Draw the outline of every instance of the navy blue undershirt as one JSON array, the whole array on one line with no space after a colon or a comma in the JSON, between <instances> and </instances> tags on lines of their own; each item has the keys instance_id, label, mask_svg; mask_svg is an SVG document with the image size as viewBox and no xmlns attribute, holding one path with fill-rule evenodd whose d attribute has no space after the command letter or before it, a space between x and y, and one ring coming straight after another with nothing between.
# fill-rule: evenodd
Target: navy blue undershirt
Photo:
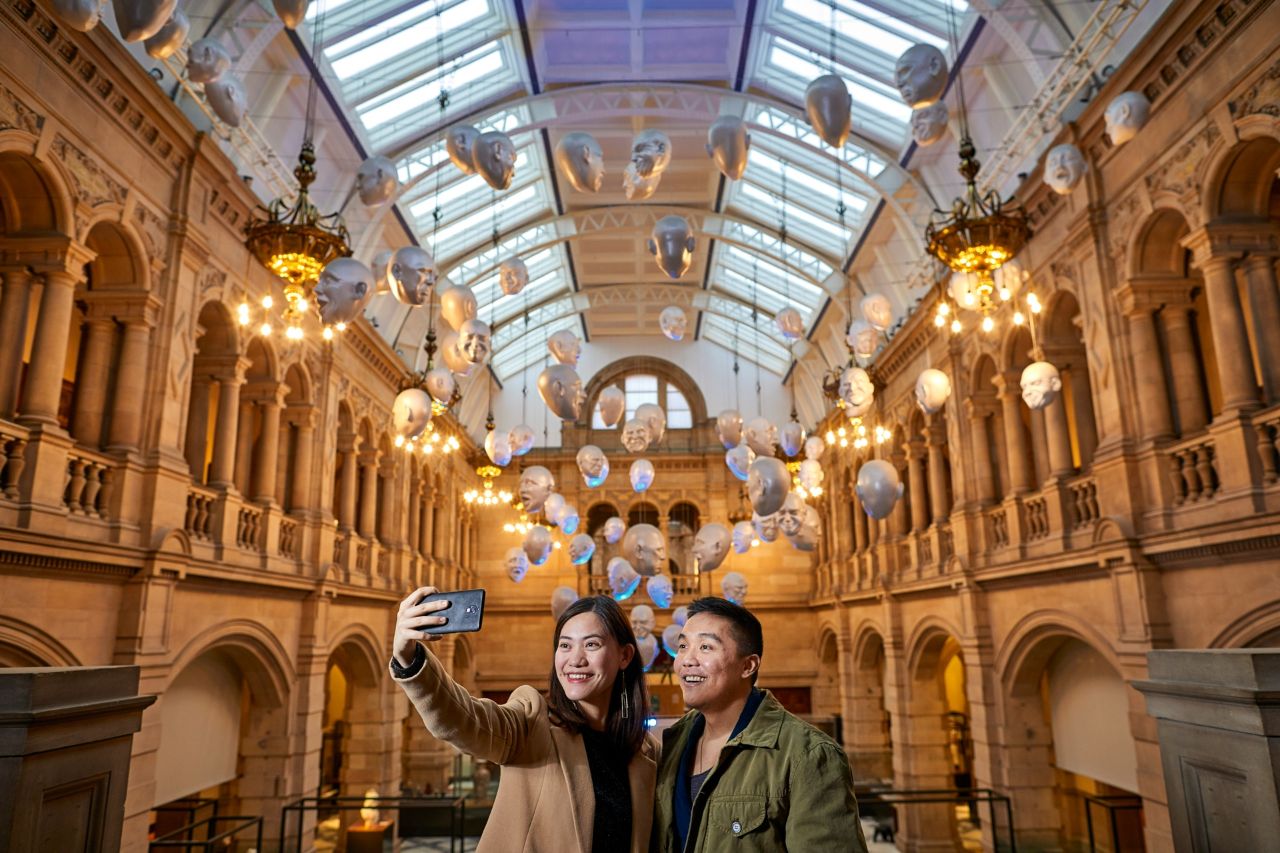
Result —
<instances>
[{"instance_id":1,"label":"navy blue undershirt","mask_svg":"<svg viewBox=\"0 0 1280 853\"><path fill-rule=\"evenodd\" d=\"M690 737L687 742L681 757L674 792L674 815L679 848L683 850L691 823L694 795L691 784L692 766L697 746L705 728L705 718L700 713L693 723ZM765 696L764 691L754 687L729 738L731 740L742 732L750 722Z\"/></svg>"}]
</instances>

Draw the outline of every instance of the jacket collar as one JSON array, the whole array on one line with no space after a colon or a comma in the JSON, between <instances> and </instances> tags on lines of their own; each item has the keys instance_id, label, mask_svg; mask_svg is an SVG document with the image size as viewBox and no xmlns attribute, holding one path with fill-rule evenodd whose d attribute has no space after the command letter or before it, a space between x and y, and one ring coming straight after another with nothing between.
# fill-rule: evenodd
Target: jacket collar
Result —
<instances>
[{"instance_id":1,"label":"jacket collar","mask_svg":"<svg viewBox=\"0 0 1280 853\"><path fill-rule=\"evenodd\" d=\"M756 688L751 699L756 700L754 713L750 716L744 725L741 719L733 734L727 743L760 748L777 748L781 728L787 713L769 691ZM750 699L744 713L753 706Z\"/></svg>"}]
</instances>

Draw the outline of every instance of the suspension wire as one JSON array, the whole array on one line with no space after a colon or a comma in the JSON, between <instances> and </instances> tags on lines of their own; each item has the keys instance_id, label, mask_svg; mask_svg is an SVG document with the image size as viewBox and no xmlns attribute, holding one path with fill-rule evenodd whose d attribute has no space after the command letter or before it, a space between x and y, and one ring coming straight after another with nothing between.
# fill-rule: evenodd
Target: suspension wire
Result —
<instances>
[{"instance_id":1,"label":"suspension wire","mask_svg":"<svg viewBox=\"0 0 1280 853\"><path fill-rule=\"evenodd\" d=\"M962 138L970 139L970 130L968 121L967 108L963 79L962 68L958 66L954 69L960 106L960 122L962 134ZM947 12L948 32L953 54L953 62L959 59L959 49L958 34L956 26L954 8L948 3Z\"/></svg>"},{"instance_id":2,"label":"suspension wire","mask_svg":"<svg viewBox=\"0 0 1280 853\"><path fill-rule=\"evenodd\" d=\"M315 65L316 73L309 76L307 95L304 117L304 128L303 145L309 145L313 143L313 137L315 121L317 84L316 75L320 73L319 54L319 46L322 42L323 33L325 26L325 16L323 6L323 0L319 1L314 19L316 23L313 33L311 54Z\"/></svg>"}]
</instances>

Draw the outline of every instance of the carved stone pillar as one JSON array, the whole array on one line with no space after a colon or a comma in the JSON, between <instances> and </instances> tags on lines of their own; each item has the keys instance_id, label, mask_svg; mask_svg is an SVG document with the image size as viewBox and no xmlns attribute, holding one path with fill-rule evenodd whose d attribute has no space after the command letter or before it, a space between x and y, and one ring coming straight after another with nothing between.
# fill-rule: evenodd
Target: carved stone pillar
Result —
<instances>
[{"instance_id":1,"label":"carved stone pillar","mask_svg":"<svg viewBox=\"0 0 1280 853\"><path fill-rule=\"evenodd\" d=\"M83 354L76 377L77 381L74 409L71 424L73 434L79 443L89 448L97 448L102 444L106 398L110 376L112 348L115 331L115 322L111 316L95 312L87 321ZM134 401L135 406L140 405L142 399L138 396Z\"/></svg>"},{"instance_id":2,"label":"carved stone pillar","mask_svg":"<svg viewBox=\"0 0 1280 853\"><path fill-rule=\"evenodd\" d=\"M1066 410L1066 397L1060 394L1053 402L1043 409L1050 475L1059 478L1069 476L1074 472L1074 467L1068 418Z\"/></svg>"},{"instance_id":3,"label":"carved stone pillar","mask_svg":"<svg viewBox=\"0 0 1280 853\"><path fill-rule=\"evenodd\" d=\"M1243 313L1235 280L1235 266L1239 258L1238 253L1223 251L1222 247L1213 245L1217 238L1205 228L1184 239L1184 244L1193 251L1196 265L1203 273L1210 324L1217 361L1217 370L1223 397L1223 408L1227 411L1255 408L1258 404L1258 394Z\"/></svg>"},{"instance_id":4,"label":"carved stone pillar","mask_svg":"<svg viewBox=\"0 0 1280 853\"><path fill-rule=\"evenodd\" d=\"M56 426L64 373L71 321L73 316L75 291L80 279L77 275L60 269L44 273L44 284L30 362L24 388L24 398L20 407L22 421Z\"/></svg>"},{"instance_id":5,"label":"carved stone pillar","mask_svg":"<svg viewBox=\"0 0 1280 853\"><path fill-rule=\"evenodd\" d=\"M1142 438L1148 440L1167 438L1173 434L1168 388L1157 335L1154 311L1155 307L1136 281L1130 281L1119 294L1121 305L1128 319L1130 335L1130 348L1134 369L1135 391Z\"/></svg>"},{"instance_id":6,"label":"carved stone pillar","mask_svg":"<svg viewBox=\"0 0 1280 853\"><path fill-rule=\"evenodd\" d=\"M361 468L360 499L360 514L358 532L365 538L372 539L376 537L377 529L378 500L377 453L371 450L361 454L359 460Z\"/></svg>"},{"instance_id":7,"label":"carved stone pillar","mask_svg":"<svg viewBox=\"0 0 1280 853\"><path fill-rule=\"evenodd\" d=\"M238 490L247 495L252 494L251 481L253 468L255 425L258 408L256 401L242 398L239 405L239 417L237 429L237 443L235 457L235 467L233 479Z\"/></svg>"},{"instance_id":8,"label":"carved stone pillar","mask_svg":"<svg viewBox=\"0 0 1280 853\"><path fill-rule=\"evenodd\" d=\"M341 463L338 510L340 529L346 531L355 530L358 482L358 461L354 441L349 440L344 445L340 445Z\"/></svg>"},{"instance_id":9,"label":"carved stone pillar","mask_svg":"<svg viewBox=\"0 0 1280 853\"><path fill-rule=\"evenodd\" d=\"M238 360L232 372L219 377L220 388L213 457L210 469L210 485L226 488L233 486L234 462L238 423L240 391L244 381L244 369L248 364L242 360Z\"/></svg>"},{"instance_id":10,"label":"carved stone pillar","mask_svg":"<svg viewBox=\"0 0 1280 853\"><path fill-rule=\"evenodd\" d=\"M944 449L946 440L945 423L942 413L929 416L928 443L929 489L933 524L937 525L945 522L950 514L950 503L948 494L947 471L948 462L944 454Z\"/></svg>"},{"instance_id":11,"label":"carved stone pillar","mask_svg":"<svg viewBox=\"0 0 1280 853\"><path fill-rule=\"evenodd\" d=\"M907 458L910 495L911 531L916 532L924 531L928 525L928 494L925 487L923 459L926 452L925 443L920 437L914 437L908 444Z\"/></svg>"},{"instance_id":12,"label":"carved stone pillar","mask_svg":"<svg viewBox=\"0 0 1280 853\"><path fill-rule=\"evenodd\" d=\"M32 277L30 270L24 267L3 270L3 289L0 293L0 418L11 419L16 412L19 376L25 344L25 338Z\"/></svg>"},{"instance_id":13,"label":"carved stone pillar","mask_svg":"<svg viewBox=\"0 0 1280 853\"><path fill-rule=\"evenodd\" d=\"M205 467L207 451L208 423L211 393L214 383L209 377L193 372L184 449L193 482L204 483Z\"/></svg>"},{"instance_id":14,"label":"carved stone pillar","mask_svg":"<svg viewBox=\"0 0 1280 853\"><path fill-rule=\"evenodd\" d=\"M1029 463L1027 437L1022 421L1020 407L1021 403L1019 376L1016 370L996 377L993 381L997 388L1002 410L1011 486L1013 493L1024 493L1034 489L1034 474Z\"/></svg>"},{"instance_id":15,"label":"carved stone pillar","mask_svg":"<svg viewBox=\"0 0 1280 853\"><path fill-rule=\"evenodd\" d=\"M408 523L407 540L410 550L414 551L418 550L421 519L420 503L421 499L421 482L414 477L410 482L408 509L406 517Z\"/></svg>"},{"instance_id":16,"label":"carved stone pillar","mask_svg":"<svg viewBox=\"0 0 1280 853\"><path fill-rule=\"evenodd\" d=\"M888 520L890 525L890 535L895 537L907 534L911 528L913 503L915 499L914 494L918 484L916 481L910 481L906 488L911 494L910 504L905 500L900 500L896 502ZM902 448L897 448L889 457L889 461L897 471L900 481L905 481L908 476L908 467L907 456Z\"/></svg>"},{"instance_id":17,"label":"carved stone pillar","mask_svg":"<svg viewBox=\"0 0 1280 853\"><path fill-rule=\"evenodd\" d=\"M289 412L290 420L297 428L294 465L288 491L289 511L294 512L304 512L313 508L312 481L312 472L316 415L314 410L306 407L297 407Z\"/></svg>"},{"instance_id":18,"label":"carved stone pillar","mask_svg":"<svg viewBox=\"0 0 1280 853\"><path fill-rule=\"evenodd\" d=\"M385 545L391 546L399 544L401 540L401 514L396 504L396 468L394 458L388 458L383 460L379 468L380 477L378 481L379 491L379 539Z\"/></svg>"},{"instance_id":19,"label":"carved stone pillar","mask_svg":"<svg viewBox=\"0 0 1280 853\"><path fill-rule=\"evenodd\" d=\"M1172 395L1177 411L1179 433L1184 436L1192 435L1205 427L1209 419L1209 413L1205 398L1205 393L1196 354L1196 349L1189 313L1189 305L1167 305L1161 312L1160 317L1165 333L1172 377Z\"/></svg>"},{"instance_id":20,"label":"carved stone pillar","mask_svg":"<svg viewBox=\"0 0 1280 853\"><path fill-rule=\"evenodd\" d=\"M868 548L869 544L868 516L863 508L859 497L855 489L851 485L850 492L850 498L852 507L855 548L855 552L863 552Z\"/></svg>"},{"instance_id":21,"label":"carved stone pillar","mask_svg":"<svg viewBox=\"0 0 1280 853\"><path fill-rule=\"evenodd\" d=\"M277 467L277 456L279 445L281 411L283 407L283 394L285 390L283 386L277 386L266 394L259 404L262 417L260 434L256 445L253 466L253 478L252 497L257 503L274 504Z\"/></svg>"},{"instance_id":22,"label":"carved stone pillar","mask_svg":"<svg viewBox=\"0 0 1280 853\"><path fill-rule=\"evenodd\" d=\"M988 410L971 398L963 403L969 420L970 446L972 451L975 470L975 497L981 506L987 506L995 500L995 488L987 422Z\"/></svg>"},{"instance_id":23,"label":"carved stone pillar","mask_svg":"<svg viewBox=\"0 0 1280 853\"><path fill-rule=\"evenodd\" d=\"M141 403L145 396L148 354L151 340L151 331L154 321L148 317L124 319L123 330L115 387L115 398L113 402L108 441L108 449L115 451L139 450L142 442L143 410Z\"/></svg>"},{"instance_id":24,"label":"carved stone pillar","mask_svg":"<svg viewBox=\"0 0 1280 853\"><path fill-rule=\"evenodd\" d=\"M1275 270L1275 257L1264 253L1251 253L1243 263L1246 279L1258 359L1264 391L1264 397L1268 403L1280 402L1280 295L1277 291L1277 282Z\"/></svg>"}]
</instances>

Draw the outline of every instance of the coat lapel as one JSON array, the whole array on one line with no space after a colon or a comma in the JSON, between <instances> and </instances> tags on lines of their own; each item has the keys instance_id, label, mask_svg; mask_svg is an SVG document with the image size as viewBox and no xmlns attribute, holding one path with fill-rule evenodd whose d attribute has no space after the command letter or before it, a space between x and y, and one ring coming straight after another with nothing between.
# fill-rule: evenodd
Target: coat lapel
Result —
<instances>
[{"instance_id":1,"label":"coat lapel","mask_svg":"<svg viewBox=\"0 0 1280 853\"><path fill-rule=\"evenodd\" d=\"M561 766L570 794L569 803L573 817L580 853L588 853L591 849L594 818L594 790L584 743L580 735L569 732L558 726L552 725L551 730Z\"/></svg>"},{"instance_id":2,"label":"coat lapel","mask_svg":"<svg viewBox=\"0 0 1280 853\"><path fill-rule=\"evenodd\" d=\"M656 745L647 737L645 743L632 759L628 767L628 771L632 814L632 853L644 853L650 848L650 833L654 830L651 825L649 834L642 832L641 828L650 824L654 810L654 794L656 779Z\"/></svg>"}]
</instances>

